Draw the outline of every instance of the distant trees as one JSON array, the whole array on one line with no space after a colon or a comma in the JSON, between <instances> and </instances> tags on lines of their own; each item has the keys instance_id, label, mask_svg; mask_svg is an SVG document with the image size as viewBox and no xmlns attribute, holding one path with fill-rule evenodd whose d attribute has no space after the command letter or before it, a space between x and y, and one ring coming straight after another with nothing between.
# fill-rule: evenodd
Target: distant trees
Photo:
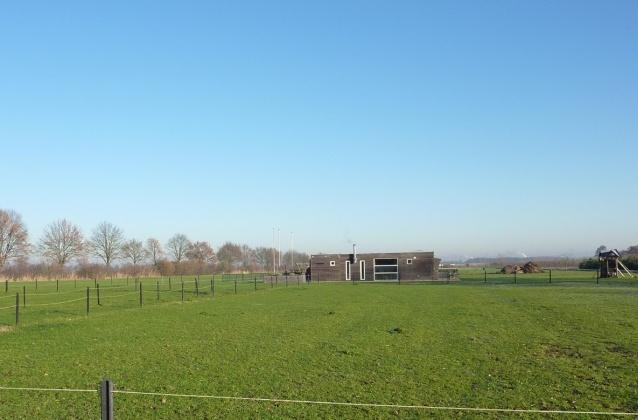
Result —
<instances>
[{"instance_id":1,"label":"distant trees","mask_svg":"<svg viewBox=\"0 0 638 420\"><path fill-rule=\"evenodd\" d=\"M109 268L114 260L120 257L123 243L124 241L123 232L116 226L108 222L101 222L93 232L90 242L90 248L93 254L103 260L106 266Z\"/></svg>"},{"instance_id":2,"label":"distant trees","mask_svg":"<svg viewBox=\"0 0 638 420\"><path fill-rule=\"evenodd\" d=\"M634 245L630 246L625 250L624 250L620 253L624 256L638 256L638 245Z\"/></svg>"},{"instance_id":3,"label":"distant trees","mask_svg":"<svg viewBox=\"0 0 638 420\"><path fill-rule=\"evenodd\" d=\"M198 262L204 264L213 263L215 259L215 253L213 249L208 242L199 241L191 244L185 254L186 258L192 261Z\"/></svg>"},{"instance_id":4,"label":"distant trees","mask_svg":"<svg viewBox=\"0 0 638 420\"><path fill-rule=\"evenodd\" d=\"M242 247L238 244L227 242L222 245L218 251L217 255L219 267L220 271L231 271L240 267L242 259Z\"/></svg>"},{"instance_id":5,"label":"distant trees","mask_svg":"<svg viewBox=\"0 0 638 420\"><path fill-rule=\"evenodd\" d=\"M79 257L83 255L85 248L84 238L79 227L65 219L60 219L53 222L46 227L38 247L42 255L53 263L63 268L71 259Z\"/></svg>"},{"instance_id":6,"label":"distant trees","mask_svg":"<svg viewBox=\"0 0 638 420\"><path fill-rule=\"evenodd\" d=\"M143 242L133 239L132 239L122 244L121 250L123 257L131 261L134 267L134 268L140 263L144 261L148 255L147 251L144 246Z\"/></svg>"},{"instance_id":7,"label":"distant trees","mask_svg":"<svg viewBox=\"0 0 638 420\"><path fill-rule=\"evenodd\" d=\"M153 263L154 266L157 266L158 263L162 258L164 254L160 241L154 238L148 238L146 244L146 250Z\"/></svg>"},{"instance_id":8,"label":"distant trees","mask_svg":"<svg viewBox=\"0 0 638 420\"><path fill-rule=\"evenodd\" d=\"M185 234L175 234L167 243L167 247L173 258L176 263L179 263L186 258L186 253L192 244Z\"/></svg>"},{"instance_id":9,"label":"distant trees","mask_svg":"<svg viewBox=\"0 0 638 420\"><path fill-rule=\"evenodd\" d=\"M603 252L607 251L607 247L604 245L600 245L596 250L594 256L597 257L602 252Z\"/></svg>"},{"instance_id":10,"label":"distant trees","mask_svg":"<svg viewBox=\"0 0 638 420\"><path fill-rule=\"evenodd\" d=\"M11 260L26 256L29 252L28 233L25 225L22 220L21 216L13 210L6 210L0 209L0 269L4 267L6 263Z\"/></svg>"}]
</instances>

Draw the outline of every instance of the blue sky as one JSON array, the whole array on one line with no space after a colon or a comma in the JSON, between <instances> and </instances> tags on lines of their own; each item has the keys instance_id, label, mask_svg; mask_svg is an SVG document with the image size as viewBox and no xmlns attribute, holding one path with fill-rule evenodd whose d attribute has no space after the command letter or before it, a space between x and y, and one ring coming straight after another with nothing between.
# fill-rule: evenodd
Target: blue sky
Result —
<instances>
[{"instance_id":1,"label":"blue sky","mask_svg":"<svg viewBox=\"0 0 638 420\"><path fill-rule=\"evenodd\" d=\"M368 1L277 1L11 2L0 6L0 137L3 182L0 188L0 206L21 212L34 240L53 219L66 217L88 232L103 219L121 226L128 237L167 239L177 231L218 246L226 240L269 246L274 226L280 226L285 250L291 230L300 251L346 252L354 240L362 251L434 249L439 255L558 254L585 255L601 244L620 248L638 242L638 176L638 4L634 1L582 1L398 2Z\"/></svg>"}]
</instances>

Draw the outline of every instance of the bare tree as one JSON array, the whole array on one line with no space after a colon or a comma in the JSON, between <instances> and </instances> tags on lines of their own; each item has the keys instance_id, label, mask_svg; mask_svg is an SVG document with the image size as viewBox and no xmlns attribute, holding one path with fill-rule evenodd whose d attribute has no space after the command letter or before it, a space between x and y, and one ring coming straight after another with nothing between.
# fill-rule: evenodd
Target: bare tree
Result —
<instances>
[{"instance_id":1,"label":"bare tree","mask_svg":"<svg viewBox=\"0 0 638 420\"><path fill-rule=\"evenodd\" d=\"M213 249L208 242L199 241L192 244L186 252L186 256L189 260L194 261L201 263L210 263L214 262L215 258L215 253Z\"/></svg>"},{"instance_id":2,"label":"bare tree","mask_svg":"<svg viewBox=\"0 0 638 420\"><path fill-rule=\"evenodd\" d=\"M240 267L242 263L242 247L238 244L227 242L226 241L219 249L217 254L220 265L221 270L226 271L231 271Z\"/></svg>"},{"instance_id":3,"label":"bare tree","mask_svg":"<svg viewBox=\"0 0 638 420\"><path fill-rule=\"evenodd\" d=\"M103 260L107 267L110 267L112 262L116 259L120 257L124 239L122 230L108 222L101 222L93 232L90 243L92 253Z\"/></svg>"},{"instance_id":4,"label":"bare tree","mask_svg":"<svg viewBox=\"0 0 638 420\"><path fill-rule=\"evenodd\" d=\"M179 263L186 257L186 253L190 247L191 243L189 239L183 234L175 234L167 243L167 247L176 262Z\"/></svg>"},{"instance_id":5,"label":"bare tree","mask_svg":"<svg viewBox=\"0 0 638 420\"><path fill-rule=\"evenodd\" d=\"M0 209L0 268L3 268L6 263L12 259L19 258L27 255L29 251L28 233L20 215L12 210L4 210Z\"/></svg>"},{"instance_id":6,"label":"bare tree","mask_svg":"<svg viewBox=\"0 0 638 420\"><path fill-rule=\"evenodd\" d=\"M607 247L604 245L600 245L596 250L594 256L596 256L596 257L602 252L603 252L607 251Z\"/></svg>"},{"instance_id":7,"label":"bare tree","mask_svg":"<svg viewBox=\"0 0 638 420\"><path fill-rule=\"evenodd\" d=\"M152 260L154 266L157 266L158 262L161 260L164 254L160 241L154 238L147 239L146 248L148 254Z\"/></svg>"},{"instance_id":8,"label":"bare tree","mask_svg":"<svg viewBox=\"0 0 638 420\"><path fill-rule=\"evenodd\" d=\"M85 248L84 239L80 229L75 225L65 219L60 219L49 224L45 229L39 244L39 249L43 256L52 262L62 267L73 258L81 256Z\"/></svg>"},{"instance_id":9,"label":"bare tree","mask_svg":"<svg viewBox=\"0 0 638 420\"><path fill-rule=\"evenodd\" d=\"M143 242L133 239L131 239L123 244L121 250L123 256L131 261L134 267L145 259L148 255L147 251L144 247Z\"/></svg>"}]
</instances>

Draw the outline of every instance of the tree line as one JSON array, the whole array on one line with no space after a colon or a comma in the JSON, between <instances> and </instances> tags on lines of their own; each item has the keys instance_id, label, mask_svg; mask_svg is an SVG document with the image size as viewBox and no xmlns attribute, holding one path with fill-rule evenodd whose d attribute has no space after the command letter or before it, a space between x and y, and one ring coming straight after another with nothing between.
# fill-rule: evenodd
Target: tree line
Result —
<instances>
[{"instance_id":1,"label":"tree line","mask_svg":"<svg viewBox=\"0 0 638 420\"><path fill-rule=\"evenodd\" d=\"M280 255L273 247L251 247L247 245L226 242L215 251L208 241L192 241L185 234L177 233L164 244L152 236L144 241L132 238L127 239L120 228L109 222L103 222L97 225L87 238L77 225L65 219L56 220L46 226L40 238L34 243L30 242L28 232L20 214L12 210L0 210L0 273L7 277L16 278L34 276L46 277L72 275L91 278L109 275L160 275L164 276L228 272L257 272L290 271L303 272L310 257L304 253L289 251Z\"/></svg>"}]
</instances>

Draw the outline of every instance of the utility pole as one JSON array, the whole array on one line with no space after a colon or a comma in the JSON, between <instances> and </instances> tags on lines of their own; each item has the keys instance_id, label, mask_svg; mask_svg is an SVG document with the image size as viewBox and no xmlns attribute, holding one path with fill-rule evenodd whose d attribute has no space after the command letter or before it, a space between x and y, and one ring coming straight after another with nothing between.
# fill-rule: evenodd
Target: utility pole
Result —
<instances>
[{"instance_id":1,"label":"utility pole","mask_svg":"<svg viewBox=\"0 0 638 420\"><path fill-rule=\"evenodd\" d=\"M294 272L295 269L294 264L294 241L293 232L290 232L290 244L291 262L291 268Z\"/></svg>"},{"instance_id":2,"label":"utility pole","mask_svg":"<svg viewBox=\"0 0 638 420\"><path fill-rule=\"evenodd\" d=\"M277 270L279 273L279 271L281 264L281 241L280 228L277 229L278 237L278 259Z\"/></svg>"}]
</instances>

